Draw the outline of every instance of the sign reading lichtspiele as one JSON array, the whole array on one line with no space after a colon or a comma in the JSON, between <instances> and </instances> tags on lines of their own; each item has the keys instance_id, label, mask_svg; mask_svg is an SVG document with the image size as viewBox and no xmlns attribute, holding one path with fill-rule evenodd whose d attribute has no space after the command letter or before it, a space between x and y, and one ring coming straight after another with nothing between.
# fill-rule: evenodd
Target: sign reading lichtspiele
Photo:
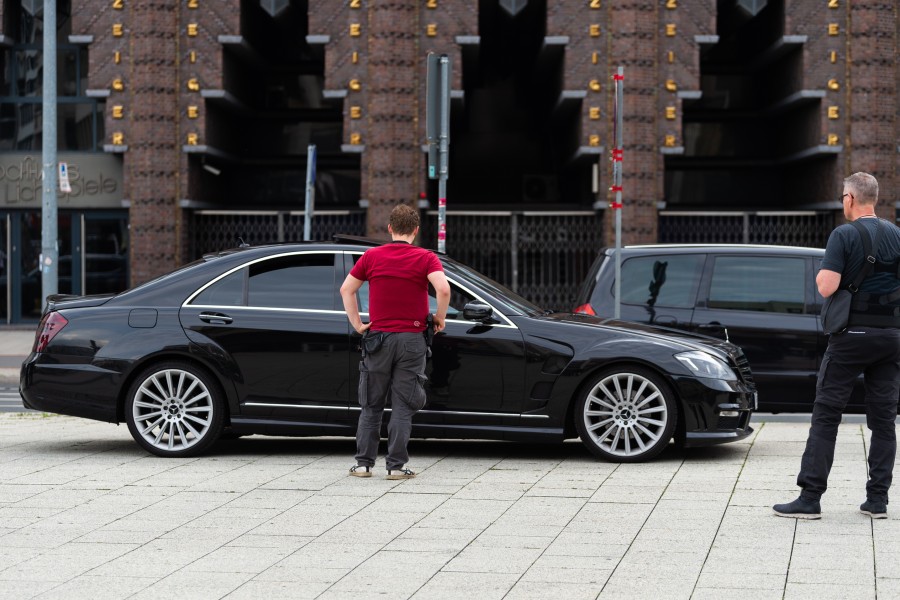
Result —
<instances>
[{"instance_id":1,"label":"sign reading lichtspiele","mask_svg":"<svg viewBox=\"0 0 900 600\"><path fill-rule=\"evenodd\" d=\"M59 162L66 162L71 191L67 193L59 192L58 199L59 208L121 208L123 197L123 174L121 158L111 154L91 153L59 153ZM41 187L42 173L40 153L0 153L0 208L41 208Z\"/></svg>"}]
</instances>

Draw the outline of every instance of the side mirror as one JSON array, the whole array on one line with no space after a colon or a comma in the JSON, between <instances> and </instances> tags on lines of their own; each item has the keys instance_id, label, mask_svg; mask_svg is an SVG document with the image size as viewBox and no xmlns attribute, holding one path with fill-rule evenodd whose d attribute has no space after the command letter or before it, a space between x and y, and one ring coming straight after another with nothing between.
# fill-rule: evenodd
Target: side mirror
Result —
<instances>
[{"instance_id":1,"label":"side mirror","mask_svg":"<svg viewBox=\"0 0 900 600\"><path fill-rule=\"evenodd\" d=\"M492 319L493 310L491 306L481 301L473 301L465 304L463 311L463 316L465 320L470 321L480 322L484 323Z\"/></svg>"}]
</instances>

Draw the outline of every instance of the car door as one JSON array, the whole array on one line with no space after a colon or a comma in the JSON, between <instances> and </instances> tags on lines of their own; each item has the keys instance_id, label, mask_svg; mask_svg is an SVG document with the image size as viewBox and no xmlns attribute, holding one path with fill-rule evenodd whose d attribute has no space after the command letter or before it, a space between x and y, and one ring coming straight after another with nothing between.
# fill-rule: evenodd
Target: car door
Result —
<instances>
[{"instance_id":1,"label":"car door","mask_svg":"<svg viewBox=\"0 0 900 600\"><path fill-rule=\"evenodd\" d=\"M524 395L525 354L523 338L517 327L494 306L494 322L487 324L464 320L463 309L467 303L477 300L489 303L477 288L460 276L448 273L451 295L445 330L435 336L432 346L432 357L426 363L426 375L430 381L426 384L427 400L425 408L417 414L413 425L421 429L462 424L497 425L508 424L507 419L513 416L517 419L522 410ZM351 356L351 406L357 406L358 364L361 356L354 351ZM368 316L368 283L359 288L358 301L365 321ZM351 268L361 254L349 253L347 269ZM437 306L434 292L429 286L431 311L435 312Z\"/></svg>"},{"instance_id":2,"label":"car door","mask_svg":"<svg viewBox=\"0 0 900 600\"><path fill-rule=\"evenodd\" d=\"M813 406L817 360L819 323L813 308L814 300L809 294L808 281L813 277L811 261L800 255L747 254L723 254L710 255L711 264L701 288L701 298L694 312L693 327L697 332L724 338L740 346L749 360L758 390L761 408L771 410L786 404Z\"/></svg>"},{"instance_id":3,"label":"car door","mask_svg":"<svg viewBox=\"0 0 900 600\"><path fill-rule=\"evenodd\" d=\"M191 297L181 310L182 324L194 340L209 340L210 351L224 353L236 370L233 377L243 414L304 421L339 424L346 421L348 404L348 320L339 305L335 267L342 268L341 252L312 251L283 254L259 259L223 275Z\"/></svg>"}]
</instances>

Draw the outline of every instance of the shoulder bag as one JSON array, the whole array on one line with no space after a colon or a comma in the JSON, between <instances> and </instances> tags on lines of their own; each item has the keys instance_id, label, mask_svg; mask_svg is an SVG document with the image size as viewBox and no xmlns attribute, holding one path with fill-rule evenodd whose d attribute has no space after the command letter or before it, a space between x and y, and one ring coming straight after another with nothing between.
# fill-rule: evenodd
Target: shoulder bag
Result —
<instances>
[{"instance_id":1,"label":"shoulder bag","mask_svg":"<svg viewBox=\"0 0 900 600\"><path fill-rule=\"evenodd\" d=\"M872 271L876 261L875 256L881 236L881 223L879 218L876 227L876 232L874 245L864 225L857 220L850 223L858 230L863 243L865 259L863 265L858 271L852 282L844 289L839 289L826 299L821 311L823 331L827 334L834 334L841 333L847 328L853 296L859 290L859 286L862 282Z\"/></svg>"}]
</instances>

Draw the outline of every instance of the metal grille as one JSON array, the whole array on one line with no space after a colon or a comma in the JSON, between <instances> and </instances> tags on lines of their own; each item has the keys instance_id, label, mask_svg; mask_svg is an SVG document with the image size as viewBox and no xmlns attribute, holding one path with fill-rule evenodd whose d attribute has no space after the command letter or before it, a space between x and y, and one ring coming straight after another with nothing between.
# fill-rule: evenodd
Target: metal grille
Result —
<instances>
[{"instance_id":1,"label":"metal grille","mask_svg":"<svg viewBox=\"0 0 900 600\"><path fill-rule=\"evenodd\" d=\"M447 212L447 251L448 255L472 267L516 291L539 306L562 310L570 309L579 286L603 244L603 225L602 214L585 211L547 213L529 212ZM436 249L437 211L430 211L423 221L423 245Z\"/></svg>"},{"instance_id":2,"label":"metal grille","mask_svg":"<svg viewBox=\"0 0 900 600\"><path fill-rule=\"evenodd\" d=\"M833 213L799 212L769 213L740 212L726 213L702 212L676 212L662 211L659 216L659 243L716 243L759 244L815 247L823 248L835 224Z\"/></svg>"},{"instance_id":3,"label":"metal grille","mask_svg":"<svg viewBox=\"0 0 900 600\"><path fill-rule=\"evenodd\" d=\"M259 245L278 242L303 240L304 212L250 211L195 211L192 217L192 251L195 258L207 253L219 251L239 246L239 238L250 245ZM315 213L311 225L311 238L315 240L330 240L334 234L366 235L366 211L359 211L324 211Z\"/></svg>"}]
</instances>

